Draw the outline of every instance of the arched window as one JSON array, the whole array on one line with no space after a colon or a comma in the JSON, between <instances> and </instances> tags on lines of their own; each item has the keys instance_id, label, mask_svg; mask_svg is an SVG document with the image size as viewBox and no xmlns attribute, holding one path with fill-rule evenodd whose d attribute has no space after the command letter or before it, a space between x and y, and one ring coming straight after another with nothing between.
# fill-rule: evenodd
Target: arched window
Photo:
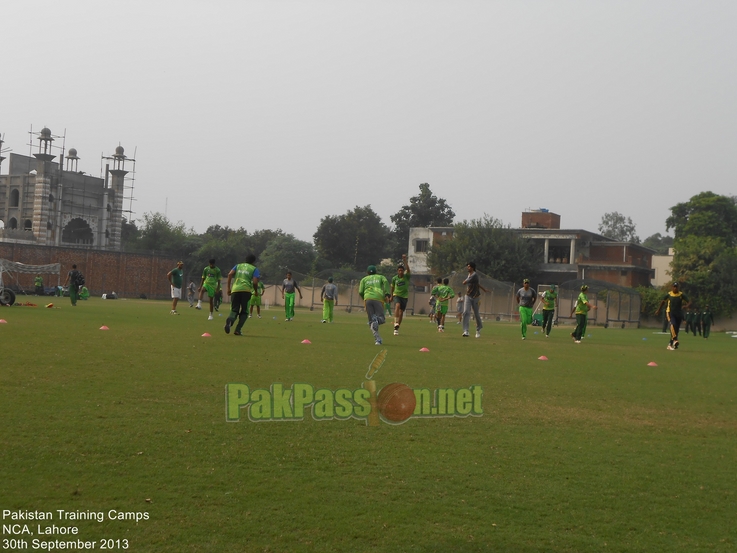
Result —
<instances>
[{"instance_id":1,"label":"arched window","mask_svg":"<svg viewBox=\"0 0 737 553\"><path fill-rule=\"evenodd\" d=\"M4 221L0 219L0 230L3 230L5 227Z\"/></svg>"},{"instance_id":2,"label":"arched window","mask_svg":"<svg viewBox=\"0 0 737 553\"><path fill-rule=\"evenodd\" d=\"M19 200L20 196L19 191L18 189L14 189L11 191L10 198L10 207L19 207Z\"/></svg>"},{"instance_id":3,"label":"arched window","mask_svg":"<svg viewBox=\"0 0 737 553\"><path fill-rule=\"evenodd\" d=\"M17 226L17 221L15 218L11 218L9 221L8 226L9 229L13 230L17 229L18 225Z\"/></svg>"},{"instance_id":4,"label":"arched window","mask_svg":"<svg viewBox=\"0 0 737 553\"><path fill-rule=\"evenodd\" d=\"M62 242L66 243L92 245L94 236L92 231L87 222L80 218L74 218L64 228L62 234Z\"/></svg>"},{"instance_id":5,"label":"arched window","mask_svg":"<svg viewBox=\"0 0 737 553\"><path fill-rule=\"evenodd\" d=\"M32 221L28 219L24 221L24 231L32 231Z\"/></svg>"}]
</instances>

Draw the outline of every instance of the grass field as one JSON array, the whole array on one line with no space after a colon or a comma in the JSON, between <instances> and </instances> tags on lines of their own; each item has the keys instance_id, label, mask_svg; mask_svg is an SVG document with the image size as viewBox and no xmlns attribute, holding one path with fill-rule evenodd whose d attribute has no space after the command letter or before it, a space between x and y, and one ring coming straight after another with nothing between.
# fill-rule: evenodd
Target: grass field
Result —
<instances>
[{"instance_id":1,"label":"grass field","mask_svg":"<svg viewBox=\"0 0 737 553\"><path fill-rule=\"evenodd\" d=\"M423 317L407 317L399 337L392 336L390 324L381 327L388 358L375 377L378 387L399 381L417 389L483 387L483 417L413 418L403 424L372 427L358 419L315 421L309 414L300 422L251 422L244 412L239 422L225 422L225 386L232 382L267 389L274 383L307 383L332 390L361 388L368 365L378 351L362 314L337 311L335 325L320 324L320 312L298 311L294 321L286 324L282 310L264 311L264 319L249 319L242 338L223 333L224 316L208 323L206 312L182 307L180 316L170 316L168 303L137 300L107 301L93 299L73 309L65 298L58 309L22 307L0 308L2 356L0 376L0 510L7 550L32 540L117 540L97 543L136 552L414 552L665 552L734 551L737 547L737 340L719 332L707 340L683 336L679 351L666 351L667 337L645 330L589 328L582 345L572 344L569 327L554 328L550 340L532 332L524 343L515 324L487 323L481 339L461 338L459 327L449 320L443 335ZM71 513L104 513L104 520L59 520L58 508ZM37 535L50 525L78 527L79 535ZM53 512L53 520L11 520L16 512ZM122 513L147 513L143 521L109 519ZM26 524L32 535L11 533Z\"/></svg>"}]
</instances>

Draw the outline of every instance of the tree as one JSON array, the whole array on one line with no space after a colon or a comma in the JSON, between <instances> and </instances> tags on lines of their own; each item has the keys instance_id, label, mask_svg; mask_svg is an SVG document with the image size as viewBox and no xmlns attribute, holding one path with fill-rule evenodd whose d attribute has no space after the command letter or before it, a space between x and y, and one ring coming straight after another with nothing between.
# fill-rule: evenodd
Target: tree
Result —
<instances>
[{"instance_id":1,"label":"tree","mask_svg":"<svg viewBox=\"0 0 737 553\"><path fill-rule=\"evenodd\" d=\"M389 254L387 246L390 232L388 227L382 222L380 216L373 211L370 205L363 207L357 207L343 215L324 217L313 237L319 255L329 261L335 267L350 267L357 271L364 270L370 264L378 265L382 259Z\"/></svg>"},{"instance_id":2,"label":"tree","mask_svg":"<svg viewBox=\"0 0 737 553\"><path fill-rule=\"evenodd\" d=\"M410 204L404 206L396 213L389 217L395 226L392 233L394 238L393 256L398 259L402 253L406 253L408 245L410 227L434 227L452 226L455 214L445 200L432 194L429 183L423 183L419 185L420 194L410 198Z\"/></svg>"},{"instance_id":3,"label":"tree","mask_svg":"<svg viewBox=\"0 0 737 553\"><path fill-rule=\"evenodd\" d=\"M262 253L266 248L269 242L274 239L281 236L285 236L285 233L280 229L273 230L269 229L262 229L254 232L251 236L251 241L252 253L259 259Z\"/></svg>"},{"instance_id":4,"label":"tree","mask_svg":"<svg viewBox=\"0 0 737 553\"><path fill-rule=\"evenodd\" d=\"M709 192L703 192L691 198L688 202L678 204L670 209L672 214L666 221L666 228L675 230L674 256L671 266L671 272L682 284L682 288L698 307L703 307L708 303L716 314L725 315L733 313L737 308L737 205L733 197L722 196Z\"/></svg>"},{"instance_id":5,"label":"tree","mask_svg":"<svg viewBox=\"0 0 737 553\"><path fill-rule=\"evenodd\" d=\"M238 263L242 263L246 256L253 251L251 238L246 230L242 228L236 229L215 225L208 228L201 238L203 243L196 253L196 267L203 268L211 258L215 258L217 264L223 273L227 274L230 269Z\"/></svg>"},{"instance_id":6,"label":"tree","mask_svg":"<svg viewBox=\"0 0 737 553\"><path fill-rule=\"evenodd\" d=\"M492 217L485 215L480 219L462 222L455 225L453 238L434 245L428 255L428 262L435 274L445 274L464 269L468 261L475 261L479 270L495 279L510 282L519 281L520 277L534 278L539 264L539 258L531 241L522 238L507 225Z\"/></svg>"},{"instance_id":7,"label":"tree","mask_svg":"<svg viewBox=\"0 0 737 553\"><path fill-rule=\"evenodd\" d=\"M640 240L636 233L636 225L632 222L631 218L625 216L617 212L605 213L598 228L599 232L604 236L622 242L630 242L639 244Z\"/></svg>"},{"instance_id":8,"label":"tree","mask_svg":"<svg viewBox=\"0 0 737 553\"><path fill-rule=\"evenodd\" d=\"M123 216L121 230L121 236L120 238L123 251L134 251L137 246L137 243L140 238L140 232L134 220L129 221Z\"/></svg>"},{"instance_id":9,"label":"tree","mask_svg":"<svg viewBox=\"0 0 737 553\"><path fill-rule=\"evenodd\" d=\"M153 251L164 252L182 259L187 263L187 259L192 257L202 243L199 237L193 230L186 228L183 222L173 223L164 215L160 213L145 213L143 223L139 231L139 238L133 243L134 251Z\"/></svg>"},{"instance_id":10,"label":"tree","mask_svg":"<svg viewBox=\"0 0 737 553\"><path fill-rule=\"evenodd\" d=\"M720 315L731 315L737 308L737 248L726 245L722 237L702 237L693 235L677 239L674 246L675 254L671 265L674 278L682 283L682 289L699 308L709 304L714 313Z\"/></svg>"},{"instance_id":11,"label":"tree","mask_svg":"<svg viewBox=\"0 0 737 553\"><path fill-rule=\"evenodd\" d=\"M668 255L669 250L673 245L674 241L673 237L667 236L662 236L659 232L645 239L642 243L643 246L653 249L660 255Z\"/></svg>"},{"instance_id":12,"label":"tree","mask_svg":"<svg viewBox=\"0 0 737 553\"><path fill-rule=\"evenodd\" d=\"M671 208L671 215L666 220L666 230L674 229L676 240L689 236L716 237L723 239L727 246L737 246L737 205L734 197L721 196L707 191L694 196L687 202L678 204Z\"/></svg>"},{"instance_id":13,"label":"tree","mask_svg":"<svg viewBox=\"0 0 737 553\"><path fill-rule=\"evenodd\" d=\"M272 239L261 254L258 264L258 268L267 282L280 282L287 270L306 274L310 273L316 254L312 244L296 239L292 234L283 234Z\"/></svg>"},{"instance_id":14,"label":"tree","mask_svg":"<svg viewBox=\"0 0 737 553\"><path fill-rule=\"evenodd\" d=\"M641 313L649 317L655 317L655 314L663 298L668 292L670 288L669 286L662 288L655 288L651 286L640 286L636 288L640 295L641 303Z\"/></svg>"}]
</instances>

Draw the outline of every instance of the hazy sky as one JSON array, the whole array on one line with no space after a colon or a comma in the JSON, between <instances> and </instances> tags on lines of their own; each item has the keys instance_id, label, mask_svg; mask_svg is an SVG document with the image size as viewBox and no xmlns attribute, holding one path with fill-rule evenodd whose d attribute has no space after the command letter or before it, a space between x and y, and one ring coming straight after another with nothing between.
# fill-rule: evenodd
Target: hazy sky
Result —
<instances>
[{"instance_id":1,"label":"hazy sky","mask_svg":"<svg viewBox=\"0 0 737 553\"><path fill-rule=\"evenodd\" d=\"M135 218L157 211L202 233L212 223L249 229L280 228L310 242L321 218L368 204L387 222L427 181L435 194L449 201L459 220L491 215L517 227L525 209L543 207L562 215L562 227L596 230L604 212L618 211L633 219L641 239L664 230L670 207L704 190L737 195L737 1L722 1L376 1L100 1L3 0L0 16L2 22L0 128L9 149L27 155L29 132L46 126L80 152L79 170L99 175L101 154L111 155L119 142L136 159Z\"/></svg>"}]
</instances>

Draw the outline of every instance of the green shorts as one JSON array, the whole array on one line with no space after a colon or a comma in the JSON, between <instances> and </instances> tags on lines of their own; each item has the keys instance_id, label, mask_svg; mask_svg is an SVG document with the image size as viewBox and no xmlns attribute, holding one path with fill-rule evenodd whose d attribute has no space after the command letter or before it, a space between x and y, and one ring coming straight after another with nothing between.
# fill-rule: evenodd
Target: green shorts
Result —
<instances>
[{"instance_id":1,"label":"green shorts","mask_svg":"<svg viewBox=\"0 0 737 553\"><path fill-rule=\"evenodd\" d=\"M440 302L436 304L435 313L443 315L447 314L448 310L448 304L446 303L440 303Z\"/></svg>"},{"instance_id":2,"label":"green shorts","mask_svg":"<svg viewBox=\"0 0 737 553\"><path fill-rule=\"evenodd\" d=\"M249 306L258 306L260 307L262 305L261 300L261 296L256 296L252 295L250 300L249 301Z\"/></svg>"},{"instance_id":3,"label":"green shorts","mask_svg":"<svg viewBox=\"0 0 737 553\"><path fill-rule=\"evenodd\" d=\"M215 292L218 286L206 283L205 283L204 282L203 287L207 292L209 297L212 298L215 296Z\"/></svg>"}]
</instances>

